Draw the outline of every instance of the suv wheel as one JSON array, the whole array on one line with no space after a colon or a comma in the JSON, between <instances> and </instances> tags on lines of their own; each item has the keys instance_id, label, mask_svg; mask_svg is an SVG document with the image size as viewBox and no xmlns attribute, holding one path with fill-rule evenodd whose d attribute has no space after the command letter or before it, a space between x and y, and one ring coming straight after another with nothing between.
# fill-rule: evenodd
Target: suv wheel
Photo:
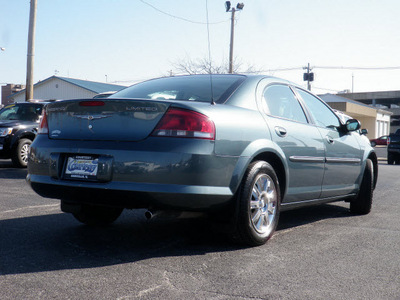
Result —
<instances>
[{"instance_id":1,"label":"suv wheel","mask_svg":"<svg viewBox=\"0 0 400 300\"><path fill-rule=\"evenodd\" d=\"M14 166L18 167L23 168L27 167L28 158L29 148L32 143L33 142L29 139L22 139L18 141L18 144L12 157L12 161L14 165Z\"/></svg>"},{"instance_id":2,"label":"suv wheel","mask_svg":"<svg viewBox=\"0 0 400 300\"><path fill-rule=\"evenodd\" d=\"M387 158L387 162L389 165L393 165L395 161L394 156L392 154L388 154Z\"/></svg>"}]
</instances>

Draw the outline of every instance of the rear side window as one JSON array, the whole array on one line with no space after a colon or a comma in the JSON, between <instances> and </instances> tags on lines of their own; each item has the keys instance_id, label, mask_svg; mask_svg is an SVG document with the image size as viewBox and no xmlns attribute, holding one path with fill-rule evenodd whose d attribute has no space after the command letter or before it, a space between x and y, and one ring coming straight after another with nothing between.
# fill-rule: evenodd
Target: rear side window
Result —
<instances>
[{"instance_id":1,"label":"rear side window","mask_svg":"<svg viewBox=\"0 0 400 300\"><path fill-rule=\"evenodd\" d=\"M338 118L333 111L329 109L327 105L317 98L309 93L300 89L296 89L305 103L313 118L317 125L323 127L329 128L336 127L340 127L340 122Z\"/></svg>"},{"instance_id":2,"label":"rear side window","mask_svg":"<svg viewBox=\"0 0 400 300\"><path fill-rule=\"evenodd\" d=\"M307 119L303 110L300 104L292 91L288 86L282 85L273 85L266 88L263 95L266 106L267 113L273 116L279 117L303 123L307 123Z\"/></svg>"}]
</instances>

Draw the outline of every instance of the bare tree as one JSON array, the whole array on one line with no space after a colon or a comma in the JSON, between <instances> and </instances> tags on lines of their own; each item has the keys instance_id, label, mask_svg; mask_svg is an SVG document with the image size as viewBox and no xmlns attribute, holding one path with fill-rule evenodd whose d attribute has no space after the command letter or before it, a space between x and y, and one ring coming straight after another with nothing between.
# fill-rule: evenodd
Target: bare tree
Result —
<instances>
[{"instance_id":1,"label":"bare tree","mask_svg":"<svg viewBox=\"0 0 400 300\"><path fill-rule=\"evenodd\" d=\"M196 59L186 58L187 59L177 61L172 64L175 70L174 74L223 74L228 73L228 63L222 63L218 64L211 61L207 58ZM261 73L252 65L248 65L244 66L242 62L235 58L233 65L233 73Z\"/></svg>"}]
</instances>

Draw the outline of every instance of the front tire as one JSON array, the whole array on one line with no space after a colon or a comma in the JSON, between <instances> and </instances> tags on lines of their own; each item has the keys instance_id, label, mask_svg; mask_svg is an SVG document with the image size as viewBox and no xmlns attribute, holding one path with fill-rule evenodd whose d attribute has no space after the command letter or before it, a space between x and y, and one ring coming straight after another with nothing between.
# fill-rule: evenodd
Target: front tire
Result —
<instances>
[{"instance_id":1,"label":"front tire","mask_svg":"<svg viewBox=\"0 0 400 300\"><path fill-rule=\"evenodd\" d=\"M27 167L29 150L30 146L33 142L29 139L20 139L18 142L17 147L16 147L12 157L12 161L15 167L23 168Z\"/></svg>"},{"instance_id":2,"label":"front tire","mask_svg":"<svg viewBox=\"0 0 400 300\"><path fill-rule=\"evenodd\" d=\"M243 179L239 192L238 201L238 216L235 233L237 241L252 246L256 246L264 244L271 238L276 229L279 219L281 196L279 182L276 173L270 164L264 161L256 161L249 166Z\"/></svg>"},{"instance_id":3,"label":"front tire","mask_svg":"<svg viewBox=\"0 0 400 300\"><path fill-rule=\"evenodd\" d=\"M372 201L373 201L374 179L374 175L373 164L371 160L367 159L362 181L359 192L356 198L350 202L350 211L355 214L361 214L359 215L367 214L371 211Z\"/></svg>"},{"instance_id":4,"label":"front tire","mask_svg":"<svg viewBox=\"0 0 400 300\"><path fill-rule=\"evenodd\" d=\"M72 213L75 218L82 223L86 224L91 226L106 225L113 223L121 214L123 210L122 208L111 207L92 205L83 204L78 212Z\"/></svg>"}]
</instances>

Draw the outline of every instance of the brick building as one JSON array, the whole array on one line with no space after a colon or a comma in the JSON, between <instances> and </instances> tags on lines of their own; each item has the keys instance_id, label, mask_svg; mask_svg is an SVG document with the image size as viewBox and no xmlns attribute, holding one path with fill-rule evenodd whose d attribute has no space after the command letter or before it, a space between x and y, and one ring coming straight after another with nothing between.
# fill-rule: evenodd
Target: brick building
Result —
<instances>
[{"instance_id":1,"label":"brick building","mask_svg":"<svg viewBox=\"0 0 400 300\"><path fill-rule=\"evenodd\" d=\"M7 105L13 102L12 101L12 100L8 98L10 95L21 91L21 90L25 89L25 85L19 84L8 84L1 87L1 100L0 105Z\"/></svg>"}]
</instances>

